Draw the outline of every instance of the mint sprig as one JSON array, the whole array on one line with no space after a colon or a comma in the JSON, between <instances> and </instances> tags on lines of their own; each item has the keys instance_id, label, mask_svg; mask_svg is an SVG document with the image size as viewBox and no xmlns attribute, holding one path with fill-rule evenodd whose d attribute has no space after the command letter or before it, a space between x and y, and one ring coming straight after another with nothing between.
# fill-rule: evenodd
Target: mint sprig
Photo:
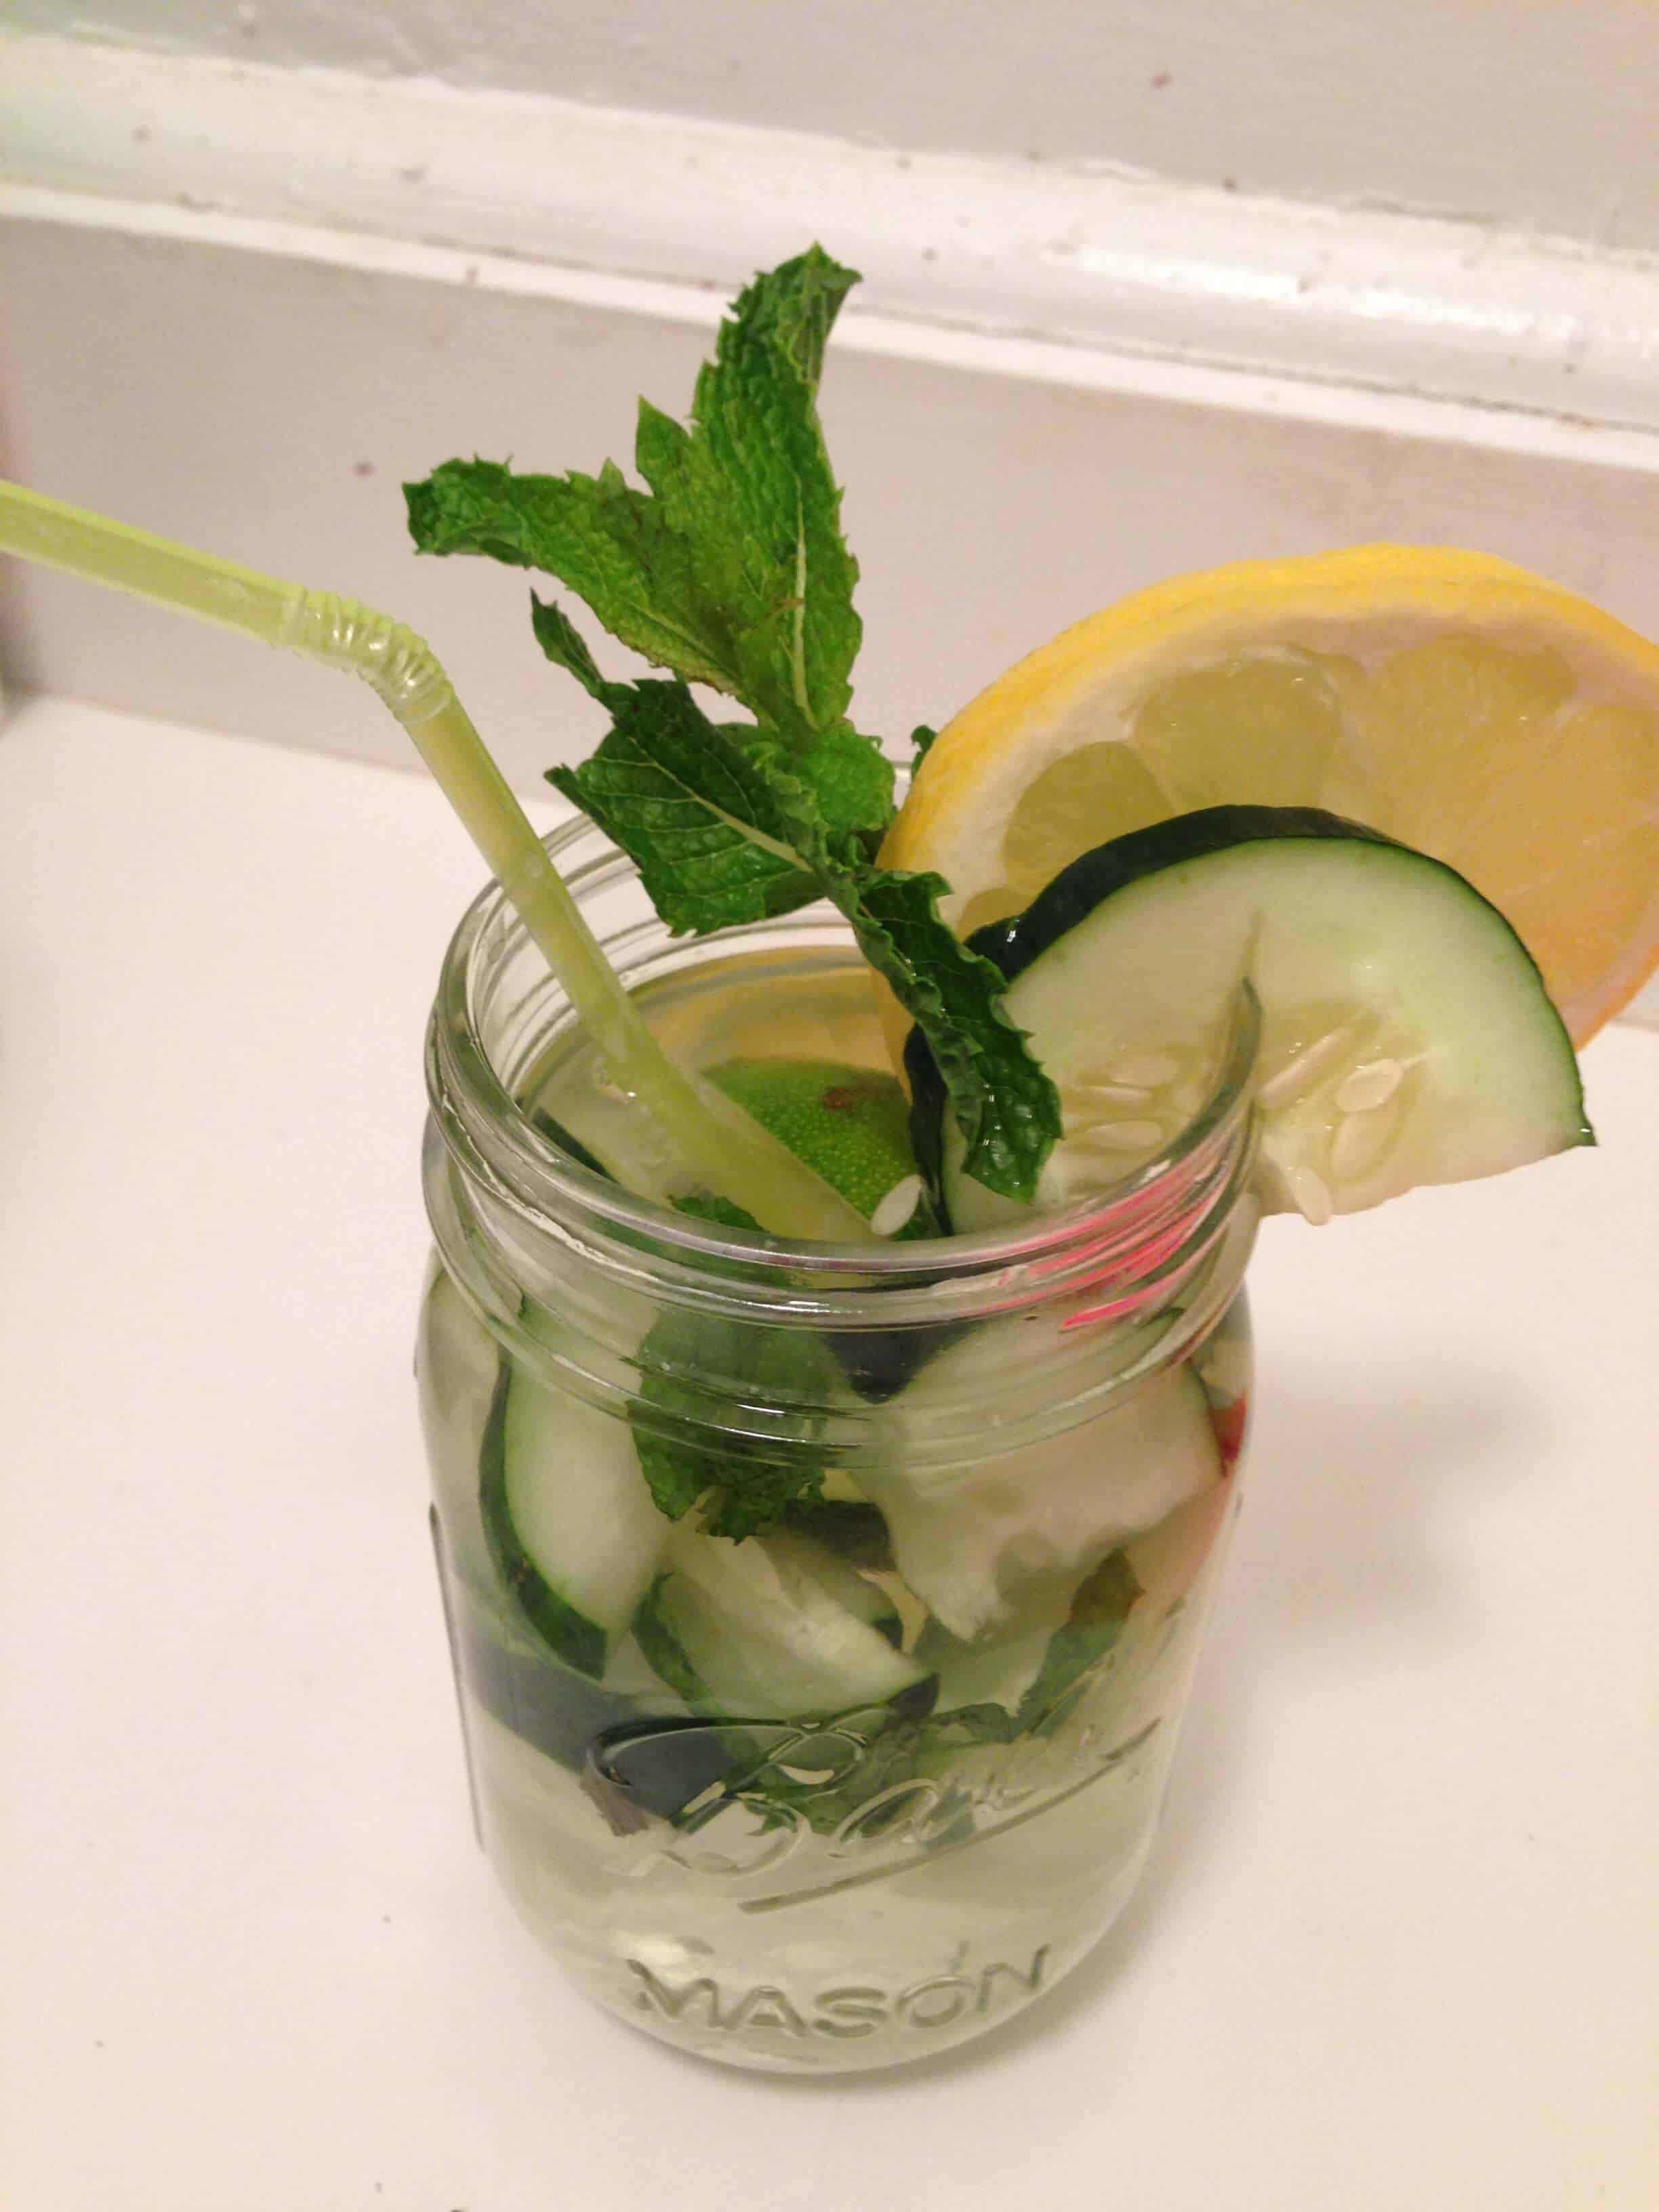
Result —
<instances>
[{"instance_id":1,"label":"mint sprig","mask_svg":"<svg viewBox=\"0 0 1659 2212\"><path fill-rule=\"evenodd\" d=\"M1057 1096L1000 1007L1004 980L993 963L965 950L938 915L942 878L880 870L872 855L892 812L892 769L877 744L847 720L860 625L851 599L858 569L840 534L840 501L816 407L824 347L854 275L816 248L756 280L739 298L698 379L689 425L641 402L634 455L643 492L608 462L598 476L522 476L491 461L451 461L406 491L411 533L422 551L480 554L553 574L578 594L608 631L674 679L622 683L605 677L580 633L556 604L532 598L534 631L547 656L570 672L612 715L612 729L588 763L549 777L636 862L648 893L672 931L700 933L779 915L822 896L833 902L930 1045L966 1142L965 1170L1004 1194L1029 1200L1061 1123ZM715 724L685 688L696 683L733 697L754 720Z\"/></svg>"}]
</instances>

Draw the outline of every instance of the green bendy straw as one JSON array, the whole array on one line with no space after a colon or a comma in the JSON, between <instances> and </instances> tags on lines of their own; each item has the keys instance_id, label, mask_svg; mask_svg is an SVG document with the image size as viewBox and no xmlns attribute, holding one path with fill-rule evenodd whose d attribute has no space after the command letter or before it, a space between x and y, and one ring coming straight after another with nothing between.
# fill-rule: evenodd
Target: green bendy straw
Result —
<instances>
[{"instance_id":1,"label":"green bendy straw","mask_svg":"<svg viewBox=\"0 0 1659 2212\"><path fill-rule=\"evenodd\" d=\"M364 678L408 734L572 1003L613 1079L651 1112L696 1181L743 1206L770 1233L817 1242L868 1242L873 1234L858 1211L721 1093L665 1055L618 979L428 644L409 628L345 599L283 581L0 481L0 550L114 587Z\"/></svg>"}]
</instances>

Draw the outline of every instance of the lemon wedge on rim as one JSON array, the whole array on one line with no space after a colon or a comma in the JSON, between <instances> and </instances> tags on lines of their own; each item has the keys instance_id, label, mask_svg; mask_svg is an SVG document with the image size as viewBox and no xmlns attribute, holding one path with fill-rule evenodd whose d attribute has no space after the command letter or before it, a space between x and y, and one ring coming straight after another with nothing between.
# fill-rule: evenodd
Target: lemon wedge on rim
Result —
<instances>
[{"instance_id":1,"label":"lemon wedge on rim","mask_svg":"<svg viewBox=\"0 0 1659 2212\"><path fill-rule=\"evenodd\" d=\"M1014 666L954 718L935 739L882 851L885 866L939 872L951 887L942 909L959 933L1022 909L1065 866L1108 839L1189 811L1224 804L1318 807L1376 829L1454 867L1505 915L1534 959L1575 1042L1581 1043L1624 1005L1659 963L1659 650L1583 599L1495 556L1450 549L1373 545L1297 558L1241 563L1160 583L1075 625Z\"/></svg>"}]
</instances>

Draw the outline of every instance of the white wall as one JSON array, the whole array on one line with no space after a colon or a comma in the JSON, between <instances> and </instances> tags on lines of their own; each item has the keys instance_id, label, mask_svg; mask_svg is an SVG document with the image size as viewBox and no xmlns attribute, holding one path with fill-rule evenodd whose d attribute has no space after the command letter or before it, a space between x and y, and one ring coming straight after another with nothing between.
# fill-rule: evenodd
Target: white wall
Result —
<instances>
[{"instance_id":1,"label":"white wall","mask_svg":"<svg viewBox=\"0 0 1659 2212\"><path fill-rule=\"evenodd\" d=\"M283 64L319 64L830 134L871 144L954 150L1063 164L1102 163L1255 193L1474 218L1618 247L1659 247L1659 164L1653 160L1653 118L1659 111L1659 7L1651 0L248 0L237 6L182 8L175 0L9 0L10 25Z\"/></svg>"},{"instance_id":2,"label":"white wall","mask_svg":"<svg viewBox=\"0 0 1659 2212\"><path fill-rule=\"evenodd\" d=\"M556 471L629 456L636 393L679 411L708 346L719 299L659 289L652 307L465 282L456 254L395 270L53 222L0 224L0 388L8 393L3 472L234 559L386 606L428 635L520 788L554 760L579 758L603 730L604 716L538 654L527 628L529 579L486 562L416 559L409 548L398 483L471 451ZM1659 568L1650 556L1659 501L1659 436L1554 429L1534 419L1366 396L1322 421L1288 406L1286 392L1260 379L1123 362L1085 384L1086 357L1045 356L939 343L896 358L853 319L838 326L823 405L860 577L860 717L897 742L917 720L941 721L1022 652L1117 595L1183 569L1370 538L1472 544L1544 570L1659 637ZM368 695L320 671L21 564L0 580L0 653L18 684L401 764L406 741ZM1516 432L1507 448L1491 441L1494 420Z\"/></svg>"}]
</instances>

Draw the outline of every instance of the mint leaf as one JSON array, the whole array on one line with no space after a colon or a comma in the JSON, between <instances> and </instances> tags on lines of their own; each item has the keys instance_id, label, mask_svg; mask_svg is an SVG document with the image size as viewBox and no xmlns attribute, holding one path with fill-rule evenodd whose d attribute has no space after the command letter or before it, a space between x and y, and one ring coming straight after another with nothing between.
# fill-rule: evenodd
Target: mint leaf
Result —
<instances>
[{"instance_id":1,"label":"mint leaf","mask_svg":"<svg viewBox=\"0 0 1659 2212\"><path fill-rule=\"evenodd\" d=\"M805 1823L819 1835L845 1834L848 1820L887 1802L889 1791L921 1778L937 1786L942 1799L929 1814L928 1844L936 1850L973 1839L970 1801L964 1799L951 1812L949 1760L939 1755L938 1732L927 1717L938 1683L930 1676L879 1707L836 1717L836 1735L855 1740L860 1754L842 1778L827 1782L800 1779L800 1765L759 1745L749 1767L723 1778L722 1796L781 1822Z\"/></svg>"},{"instance_id":2,"label":"mint leaf","mask_svg":"<svg viewBox=\"0 0 1659 2212\"><path fill-rule=\"evenodd\" d=\"M817 412L816 394L824 338L853 277L815 249L751 283L720 330L715 358L700 372L689 432L645 404L641 410L635 459L671 527L697 550L704 588L726 615L741 673L734 690L761 720L785 732L808 734L845 717L861 628L851 601L858 569L839 532L840 493L830 470Z\"/></svg>"},{"instance_id":3,"label":"mint leaf","mask_svg":"<svg viewBox=\"0 0 1659 2212\"><path fill-rule=\"evenodd\" d=\"M678 1197L674 1202L677 1211L714 1225L758 1231L761 1224L746 1210L724 1197L714 1194L693 1193Z\"/></svg>"},{"instance_id":4,"label":"mint leaf","mask_svg":"<svg viewBox=\"0 0 1659 2212\"><path fill-rule=\"evenodd\" d=\"M808 1331L759 1330L699 1315L665 1311L647 1333L639 1355L642 1377L632 1431L641 1469L659 1510L675 1521L699 1504L708 1533L739 1540L770 1526L794 1507L821 1500L823 1470L807 1448L822 1431L825 1417L820 1410L834 1389L834 1370L825 1346ZM680 1376L719 1375L765 1406L802 1401L797 1430L781 1451L724 1434L707 1444L707 1396Z\"/></svg>"},{"instance_id":5,"label":"mint leaf","mask_svg":"<svg viewBox=\"0 0 1659 2212\"><path fill-rule=\"evenodd\" d=\"M715 1465L705 1455L689 1449L669 1443L635 1422L633 1431L635 1449L642 1471L656 1506L669 1520L679 1520L694 1506L715 1480Z\"/></svg>"},{"instance_id":6,"label":"mint leaf","mask_svg":"<svg viewBox=\"0 0 1659 2212\"><path fill-rule=\"evenodd\" d=\"M815 403L823 347L842 300L856 278L815 248L753 283L720 329L714 360L700 372L690 428L641 402L635 463L650 493L630 487L612 462L596 477L523 475L484 460L447 462L423 483L404 486L411 534L419 551L477 554L554 574L585 600L608 630L656 665L736 696L787 740L799 743L845 717L861 628L851 601L858 569L839 533L840 493L830 471Z\"/></svg>"},{"instance_id":7,"label":"mint leaf","mask_svg":"<svg viewBox=\"0 0 1659 2212\"><path fill-rule=\"evenodd\" d=\"M607 462L599 477L519 475L497 463L477 460L446 462L422 483L404 487L410 532L418 551L441 555L473 554L553 574L582 598L607 629L645 658L692 680L733 693L741 681L734 641L699 586L695 551L665 526L653 501L628 484L614 465Z\"/></svg>"},{"instance_id":8,"label":"mint leaf","mask_svg":"<svg viewBox=\"0 0 1659 2212\"><path fill-rule=\"evenodd\" d=\"M919 768L939 735L937 730L925 725L918 725L911 732L912 760L912 774Z\"/></svg>"},{"instance_id":9,"label":"mint leaf","mask_svg":"<svg viewBox=\"0 0 1659 2212\"><path fill-rule=\"evenodd\" d=\"M1011 1680L1000 1701L994 1691L981 1702L953 1705L933 1723L943 1747L1014 1742L1024 1736L1052 1735L1070 1717L1093 1680L1093 1669L1119 1640L1132 1607L1143 1593L1125 1552L1119 1548L1099 1563L1075 1591L1066 1620L1044 1641L1037 1669L1022 1692L1017 1689L1021 1638L1007 1646ZM933 1622L927 1626L915 1650L918 1663L937 1667L944 1681L951 1682L953 1663L1001 1658L997 1648L964 1644Z\"/></svg>"},{"instance_id":10,"label":"mint leaf","mask_svg":"<svg viewBox=\"0 0 1659 2212\"><path fill-rule=\"evenodd\" d=\"M836 1725L860 1739L861 1756L846 1780L811 1783L757 1743L754 1759L720 1778L723 1797L805 1820L818 1832L832 1833L890 1789L925 1779L937 1794L936 1846L970 1842L976 1833L975 1805L986 1786L988 1747L1006 1746L1054 1734L1074 1712L1097 1678L1093 1670L1117 1641L1140 1589L1121 1550L1109 1556L1080 1586L1067 1621L1049 1638L1038 1674L1014 1710L990 1702L933 1712L941 1679L933 1674L878 1711L842 1717ZM695 1706L707 1694L649 1600L636 1629L654 1668ZM929 1650L930 1627L914 1654L921 1665L939 1662L939 1650ZM815 1509L806 1508L800 1517L810 1529ZM883 1564L874 1551L866 1565Z\"/></svg>"},{"instance_id":11,"label":"mint leaf","mask_svg":"<svg viewBox=\"0 0 1659 2212\"><path fill-rule=\"evenodd\" d=\"M788 762L794 773L812 789L824 826L833 837L856 833L873 848L891 817L895 773L892 765L868 739L843 721L818 732Z\"/></svg>"},{"instance_id":12,"label":"mint leaf","mask_svg":"<svg viewBox=\"0 0 1659 2212\"><path fill-rule=\"evenodd\" d=\"M573 1159L591 1172L608 1181L615 1181L603 1164L580 1139L546 1109L538 1108L532 1110L529 1117L533 1126L543 1134L548 1137Z\"/></svg>"},{"instance_id":13,"label":"mint leaf","mask_svg":"<svg viewBox=\"0 0 1659 2212\"><path fill-rule=\"evenodd\" d=\"M542 600L532 592L532 630L546 657L574 675L592 696L615 713L624 708L633 687L606 679L599 669L583 638L555 602Z\"/></svg>"},{"instance_id":14,"label":"mint leaf","mask_svg":"<svg viewBox=\"0 0 1659 2212\"><path fill-rule=\"evenodd\" d=\"M1116 1642L1141 1588L1122 1549L1111 1553L1081 1584L1073 1597L1067 1620L1050 1638L1039 1673L1021 1701L1011 1733L1053 1733L1071 1712L1088 1673Z\"/></svg>"},{"instance_id":15,"label":"mint leaf","mask_svg":"<svg viewBox=\"0 0 1659 2212\"><path fill-rule=\"evenodd\" d=\"M903 873L857 866L831 872L825 887L854 928L865 958L886 979L931 1052L965 1143L964 1171L988 1188L1024 1202L1032 1201L1042 1165L1061 1131L1062 1119L1057 1090L1027 1049L1024 1036L1001 1009L1006 981L996 964L960 942L939 916L937 901L948 887L938 875Z\"/></svg>"},{"instance_id":16,"label":"mint leaf","mask_svg":"<svg viewBox=\"0 0 1659 2212\"><path fill-rule=\"evenodd\" d=\"M547 780L586 813L635 861L658 913L676 933L698 933L785 914L822 896L821 888L789 842L789 823L775 801L768 775L732 732L709 722L681 685L650 680L630 688L609 736L583 767L549 770ZM811 793L789 778L791 805L811 810Z\"/></svg>"},{"instance_id":17,"label":"mint leaf","mask_svg":"<svg viewBox=\"0 0 1659 2212\"><path fill-rule=\"evenodd\" d=\"M773 344L786 354L809 389L817 389L827 343L842 304L859 278L856 273L836 263L815 245L800 257L758 278L740 295L734 310L735 321L756 339Z\"/></svg>"},{"instance_id":18,"label":"mint leaf","mask_svg":"<svg viewBox=\"0 0 1659 2212\"><path fill-rule=\"evenodd\" d=\"M726 1459L720 1463L719 1501L711 1510L705 1509L704 1524L708 1534L739 1540L774 1525L797 1503L815 1501L822 1493L823 1470L806 1470L785 1465Z\"/></svg>"},{"instance_id":19,"label":"mint leaf","mask_svg":"<svg viewBox=\"0 0 1659 2212\"><path fill-rule=\"evenodd\" d=\"M549 772L556 787L587 811L637 865L650 896L672 930L704 930L787 912L821 895L833 902L851 926L863 956L888 981L927 1042L965 1141L965 1170L991 1188L1028 1201L1061 1123L1058 1096L1000 1007L1006 981L994 963L959 942L937 914L943 879L876 868L856 834L833 830L819 796L763 734L710 724L682 685L650 681L634 687L608 738L584 768Z\"/></svg>"},{"instance_id":20,"label":"mint leaf","mask_svg":"<svg viewBox=\"0 0 1659 2212\"><path fill-rule=\"evenodd\" d=\"M653 1500L667 1518L678 1520L702 1501L705 1525L712 1534L739 1539L769 1526L794 1507L817 1504L822 1497L823 1468L772 1459L725 1436L714 1449L693 1439L707 1402L682 1376L716 1375L767 1400L805 1398L808 1407L823 1402L833 1376L823 1346L807 1332L763 1330L670 1309L662 1311L641 1345L638 1414L631 1422L635 1450ZM695 1194L676 1200L677 1211L717 1225L756 1228L752 1216L720 1196ZM823 1413L804 1409L800 1425L803 1437L815 1437L823 1427Z\"/></svg>"}]
</instances>

